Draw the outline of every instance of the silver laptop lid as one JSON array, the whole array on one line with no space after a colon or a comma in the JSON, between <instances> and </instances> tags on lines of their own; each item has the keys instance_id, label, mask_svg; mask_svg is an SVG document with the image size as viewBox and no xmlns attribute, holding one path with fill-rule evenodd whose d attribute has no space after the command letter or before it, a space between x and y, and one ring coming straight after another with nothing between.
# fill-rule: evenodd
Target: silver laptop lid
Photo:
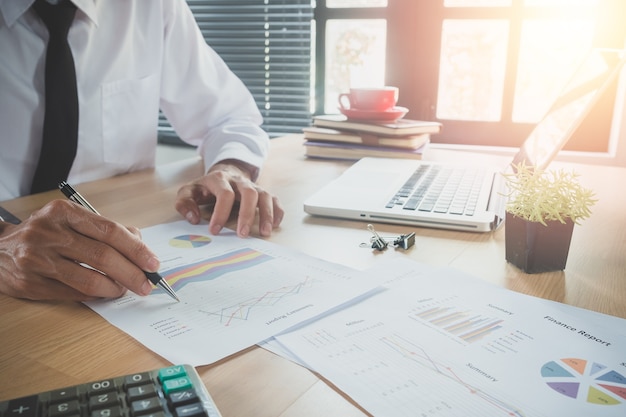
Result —
<instances>
[{"instance_id":1,"label":"silver laptop lid","mask_svg":"<svg viewBox=\"0 0 626 417\"><path fill-rule=\"evenodd\" d=\"M607 49L592 49L589 54L578 67L557 99L543 118L535 127L523 144L513 161L514 165L523 162L538 169L545 169L567 142L602 95L606 88L619 74L626 60L626 55L623 50Z\"/></svg>"}]
</instances>

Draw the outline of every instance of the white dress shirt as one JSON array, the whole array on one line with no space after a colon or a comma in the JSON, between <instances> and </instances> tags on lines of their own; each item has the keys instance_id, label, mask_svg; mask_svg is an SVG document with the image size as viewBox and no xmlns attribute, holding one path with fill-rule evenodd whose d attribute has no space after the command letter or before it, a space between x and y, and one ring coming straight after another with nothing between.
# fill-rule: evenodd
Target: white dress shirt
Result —
<instances>
[{"instance_id":1,"label":"white dress shirt","mask_svg":"<svg viewBox=\"0 0 626 417\"><path fill-rule=\"evenodd\" d=\"M157 140L158 110L162 110L182 140L198 147L207 168L221 160L235 158L260 169L268 150L269 138L261 128L262 118L249 91L205 42L185 0L73 0L78 9L68 36L76 67L79 105L79 125L77 154L68 179L71 184L89 181L154 166ZM31 8L33 0L0 0L0 201L28 194L40 152L44 111L44 79L45 53L48 36L46 27Z\"/></svg>"}]
</instances>

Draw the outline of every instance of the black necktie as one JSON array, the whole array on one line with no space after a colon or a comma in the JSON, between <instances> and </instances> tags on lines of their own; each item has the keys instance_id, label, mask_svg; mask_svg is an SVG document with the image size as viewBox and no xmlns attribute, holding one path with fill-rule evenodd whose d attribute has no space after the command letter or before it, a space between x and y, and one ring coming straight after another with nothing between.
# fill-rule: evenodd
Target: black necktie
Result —
<instances>
[{"instance_id":1,"label":"black necktie","mask_svg":"<svg viewBox=\"0 0 626 417\"><path fill-rule=\"evenodd\" d=\"M66 180L75 157L76 153L78 130L78 103L75 67L70 47L67 41L67 35L76 11L75 5L68 1L63 1L56 5L52 5L42 0L37 0L33 6L35 10L48 28L49 38L46 55L45 78L45 112L41 152L31 188L32 193L45 191L57 188L59 182Z\"/></svg>"}]
</instances>

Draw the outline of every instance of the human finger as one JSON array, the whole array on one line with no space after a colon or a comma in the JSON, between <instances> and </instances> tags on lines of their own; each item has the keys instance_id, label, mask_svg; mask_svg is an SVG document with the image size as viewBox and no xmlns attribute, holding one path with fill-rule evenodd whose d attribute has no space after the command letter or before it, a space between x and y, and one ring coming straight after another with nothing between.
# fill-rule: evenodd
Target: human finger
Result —
<instances>
[{"instance_id":1,"label":"human finger","mask_svg":"<svg viewBox=\"0 0 626 417\"><path fill-rule=\"evenodd\" d=\"M233 184L240 199L237 224L237 234L241 237L248 237L255 220L259 199L259 194L256 186L251 181L238 181Z\"/></svg>"},{"instance_id":2,"label":"human finger","mask_svg":"<svg viewBox=\"0 0 626 417\"><path fill-rule=\"evenodd\" d=\"M145 276L145 271L154 272L158 271L159 262L155 254L134 234L126 228L115 222L101 217L97 217L91 227L85 227L85 222L75 222L71 224L79 234L72 236L72 242L60 252L65 257L90 266L121 285L140 295L146 295L151 292L152 286Z\"/></svg>"},{"instance_id":3,"label":"human finger","mask_svg":"<svg viewBox=\"0 0 626 417\"><path fill-rule=\"evenodd\" d=\"M185 185L178 190L175 205L177 211L192 224L198 224L201 219L200 205L208 204L214 201L213 195L209 192L208 187L201 183L195 181Z\"/></svg>"},{"instance_id":4,"label":"human finger","mask_svg":"<svg viewBox=\"0 0 626 417\"><path fill-rule=\"evenodd\" d=\"M41 275L34 273L16 273L10 276L11 282L2 281L0 291L13 297L34 300L84 301L106 298L117 298L124 294L127 289L100 273L82 266L77 263L65 260L70 269L75 268L76 272L68 272L67 268L62 266L60 275L48 270Z\"/></svg>"},{"instance_id":5,"label":"human finger","mask_svg":"<svg viewBox=\"0 0 626 417\"><path fill-rule=\"evenodd\" d=\"M219 171L209 174L211 179L206 184L211 187L211 193L216 198L209 222L209 229L212 234L218 235L229 219L238 196L229 179L225 173Z\"/></svg>"},{"instance_id":6,"label":"human finger","mask_svg":"<svg viewBox=\"0 0 626 417\"><path fill-rule=\"evenodd\" d=\"M270 236L274 228L277 227L282 219L282 208L277 199L267 192L263 190L261 190L258 195L258 201L257 203L259 215L259 232L261 236L268 237Z\"/></svg>"},{"instance_id":7,"label":"human finger","mask_svg":"<svg viewBox=\"0 0 626 417\"><path fill-rule=\"evenodd\" d=\"M65 258L85 264L97 269L116 282L138 294L145 295L151 292L152 287L147 280L143 271L156 272L159 267L159 262L155 254L135 235L122 225L104 217L95 214L73 203L60 200L47 204L38 214L39 217L55 219L66 227L59 231L59 235L49 239L57 245L51 253L57 252Z\"/></svg>"}]
</instances>

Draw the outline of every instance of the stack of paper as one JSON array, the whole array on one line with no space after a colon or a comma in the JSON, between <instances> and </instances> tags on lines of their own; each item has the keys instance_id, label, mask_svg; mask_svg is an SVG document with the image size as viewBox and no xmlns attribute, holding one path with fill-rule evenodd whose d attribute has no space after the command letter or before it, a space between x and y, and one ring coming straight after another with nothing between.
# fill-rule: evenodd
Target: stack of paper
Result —
<instances>
[{"instance_id":1,"label":"stack of paper","mask_svg":"<svg viewBox=\"0 0 626 417\"><path fill-rule=\"evenodd\" d=\"M262 346L318 372L374 416L494 416L511 417L594 416L623 417L626 413L626 320L510 291L449 268L433 268L407 260L393 259L365 272L334 264L258 239L240 239L230 230L217 236L207 236L207 224L194 226L183 221L143 229L143 239L163 261L161 273L182 299L178 304L158 289L145 298L130 294L119 299L85 303L105 318L173 363L209 364L265 340Z\"/></svg>"},{"instance_id":2,"label":"stack of paper","mask_svg":"<svg viewBox=\"0 0 626 417\"><path fill-rule=\"evenodd\" d=\"M601 416L626 416L626 320L621 319L526 295L495 286L449 268L432 269L413 262L395 260L371 271L374 275L391 277L386 284L387 290L292 332L280 336L266 346L318 372L374 416L500 416L504 417Z\"/></svg>"}]
</instances>

